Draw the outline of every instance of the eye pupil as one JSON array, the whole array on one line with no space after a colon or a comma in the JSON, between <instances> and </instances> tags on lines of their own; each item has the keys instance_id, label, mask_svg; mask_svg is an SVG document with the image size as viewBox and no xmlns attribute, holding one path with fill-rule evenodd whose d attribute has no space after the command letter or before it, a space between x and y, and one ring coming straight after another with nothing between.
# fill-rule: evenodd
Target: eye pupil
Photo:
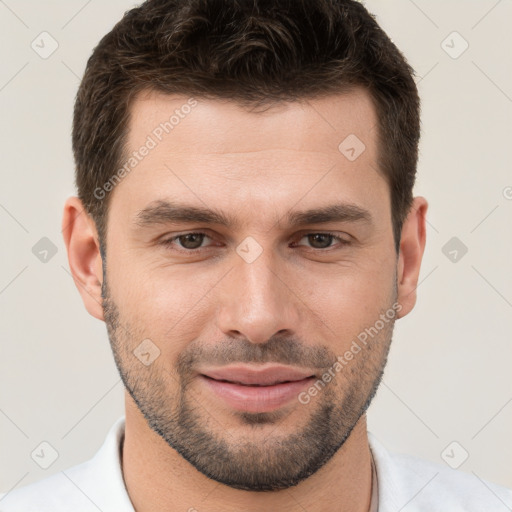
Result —
<instances>
[{"instance_id":1,"label":"eye pupil","mask_svg":"<svg viewBox=\"0 0 512 512\"><path fill-rule=\"evenodd\" d=\"M200 247L205 235L200 233L192 233L184 235L179 237L180 243L184 248L189 249L195 249Z\"/></svg>"},{"instance_id":2,"label":"eye pupil","mask_svg":"<svg viewBox=\"0 0 512 512\"><path fill-rule=\"evenodd\" d=\"M324 248L329 246L331 241L332 241L332 235L319 233L315 234L307 235L312 246L316 248ZM320 247L317 246L315 242L320 241ZM324 244L322 242L322 240L328 243Z\"/></svg>"}]
</instances>

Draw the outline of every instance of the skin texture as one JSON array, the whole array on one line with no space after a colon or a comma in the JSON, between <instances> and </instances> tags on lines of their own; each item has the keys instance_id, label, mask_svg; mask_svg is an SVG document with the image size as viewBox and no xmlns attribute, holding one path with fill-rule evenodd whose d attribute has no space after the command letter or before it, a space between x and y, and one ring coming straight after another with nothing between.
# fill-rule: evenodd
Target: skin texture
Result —
<instances>
[{"instance_id":1,"label":"skin texture","mask_svg":"<svg viewBox=\"0 0 512 512\"><path fill-rule=\"evenodd\" d=\"M166 510L263 511L369 510L371 490L371 466L365 412L378 386L391 342L394 321L410 312L416 300L416 288L425 242L426 199L417 196L403 226L399 256L395 251L392 230L389 186L377 169L376 113L369 96L362 90L278 106L263 112L250 112L231 102L197 99L197 105L116 185L111 197L106 240L106 260L102 262L95 226L76 197L66 201L63 223L72 274L89 313L106 323L115 358L126 387L126 431L123 449L123 472L129 495L137 512ZM275 362L310 369L319 379L368 327L379 327L361 348L307 404L294 399L271 413L237 412L218 399L199 378L201 367L235 362L252 364ZM129 152L140 148L157 127L185 104L189 97L145 93L134 101L128 141ZM233 220L232 226L199 222L169 223L159 209L158 223L141 211L167 201L221 211ZM371 220L348 220L292 226L286 221L289 213L345 202L367 211ZM353 162L340 152L338 145L352 133L365 144L365 150ZM147 366L133 355L142 341L149 339L159 356ZM245 261L236 250L250 236L262 252L253 262ZM204 236L169 240L173 236L201 232ZM329 232L335 237L309 236ZM377 323L387 313L393 318Z\"/></svg>"}]
</instances>

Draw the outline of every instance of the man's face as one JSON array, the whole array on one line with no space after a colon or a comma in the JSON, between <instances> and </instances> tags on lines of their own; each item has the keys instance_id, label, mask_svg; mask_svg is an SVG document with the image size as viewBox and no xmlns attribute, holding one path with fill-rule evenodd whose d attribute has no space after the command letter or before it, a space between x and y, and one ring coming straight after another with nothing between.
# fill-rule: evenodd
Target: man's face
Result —
<instances>
[{"instance_id":1,"label":"man's face","mask_svg":"<svg viewBox=\"0 0 512 512\"><path fill-rule=\"evenodd\" d=\"M230 102L200 100L186 103L189 98L154 94L141 96L133 105L127 152L139 151L137 162L112 192L106 241L104 313L117 364L127 388L149 425L203 474L232 487L250 490L275 490L293 486L322 467L342 445L365 412L379 384L389 348L397 306L396 270L397 262L392 231L389 188L383 176L377 172L377 117L370 99L362 90L301 103L286 103L262 113L249 112ZM282 383L268 388L264 399L264 388L216 381L205 374L236 366L265 369L279 363L302 371L303 377L284 390ZM215 210L230 222L177 219L173 206ZM338 205L338 217L322 223L320 217L291 215ZM173 114L172 125L162 126Z\"/></svg>"}]
</instances>

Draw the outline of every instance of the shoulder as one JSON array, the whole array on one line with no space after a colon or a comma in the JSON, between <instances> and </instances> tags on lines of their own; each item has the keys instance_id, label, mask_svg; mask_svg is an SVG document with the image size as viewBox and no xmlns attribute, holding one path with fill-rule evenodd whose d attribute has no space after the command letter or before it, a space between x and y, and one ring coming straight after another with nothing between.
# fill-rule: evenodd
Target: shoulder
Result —
<instances>
[{"instance_id":1,"label":"shoulder","mask_svg":"<svg viewBox=\"0 0 512 512\"><path fill-rule=\"evenodd\" d=\"M124 433L124 418L120 418L111 428L102 446L92 459L50 476L40 481L0 495L0 512L85 512L102 510L104 512L114 511L119 512L134 512L124 485L120 455L120 449Z\"/></svg>"},{"instance_id":2,"label":"shoulder","mask_svg":"<svg viewBox=\"0 0 512 512\"><path fill-rule=\"evenodd\" d=\"M473 474L468 473L410 455L388 452L370 431L368 435L371 449L375 460L379 490L379 512L385 512L393 510L402 510L406 512L440 511L459 512L479 512L483 510L497 512L509 512L512 505L512 490L489 482Z\"/></svg>"}]
</instances>

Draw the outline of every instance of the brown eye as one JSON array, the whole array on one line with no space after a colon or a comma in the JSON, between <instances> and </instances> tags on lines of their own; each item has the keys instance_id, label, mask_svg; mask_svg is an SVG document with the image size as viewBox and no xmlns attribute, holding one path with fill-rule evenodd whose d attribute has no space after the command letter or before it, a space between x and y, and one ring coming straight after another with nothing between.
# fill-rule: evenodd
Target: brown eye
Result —
<instances>
[{"instance_id":1,"label":"brown eye","mask_svg":"<svg viewBox=\"0 0 512 512\"><path fill-rule=\"evenodd\" d=\"M206 238L210 238L204 233L196 232L192 232L174 236L166 240L161 241L163 245L168 247L177 251L188 252L192 252L201 249L203 242Z\"/></svg>"},{"instance_id":2,"label":"brown eye","mask_svg":"<svg viewBox=\"0 0 512 512\"><path fill-rule=\"evenodd\" d=\"M303 236L300 240L307 239L308 243L306 246L312 249L321 251L327 249L335 248L335 244L332 242L338 242L337 245L341 248L346 245L350 245L350 241L344 239L334 233L310 233ZM306 244L298 244L303 246Z\"/></svg>"},{"instance_id":3,"label":"brown eye","mask_svg":"<svg viewBox=\"0 0 512 512\"><path fill-rule=\"evenodd\" d=\"M196 249L200 247L204 239L205 235L200 233L189 233L191 234L182 235L177 238L183 248L188 249Z\"/></svg>"},{"instance_id":4,"label":"brown eye","mask_svg":"<svg viewBox=\"0 0 512 512\"><path fill-rule=\"evenodd\" d=\"M328 248L331 244L334 238L332 235L323 233L317 233L313 234L307 235L309 241L312 247L317 249L321 249Z\"/></svg>"}]
</instances>

